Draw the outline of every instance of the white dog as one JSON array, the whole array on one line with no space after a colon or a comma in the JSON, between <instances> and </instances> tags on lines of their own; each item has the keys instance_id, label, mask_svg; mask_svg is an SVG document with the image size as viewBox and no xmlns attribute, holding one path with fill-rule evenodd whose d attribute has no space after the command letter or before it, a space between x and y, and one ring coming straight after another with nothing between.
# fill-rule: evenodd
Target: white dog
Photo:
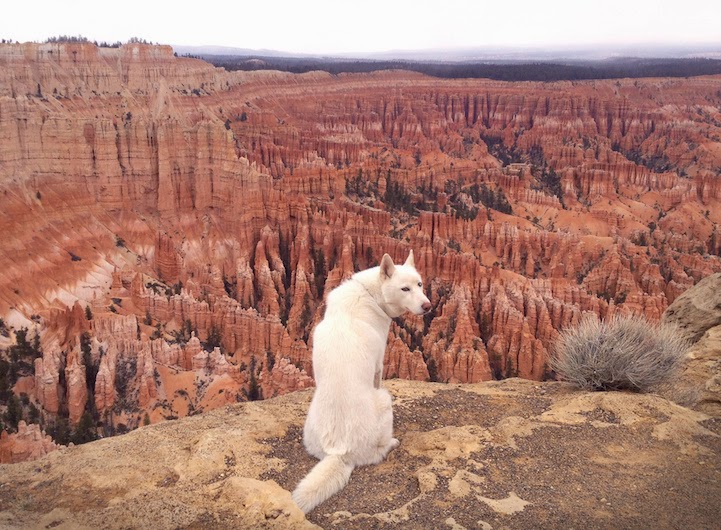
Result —
<instances>
[{"instance_id":1,"label":"white dog","mask_svg":"<svg viewBox=\"0 0 721 530\"><path fill-rule=\"evenodd\" d=\"M392 436L393 417L390 393L380 387L384 356L391 319L409 311L419 315L431 310L431 304L423 292L421 278L415 268L412 250L403 266L396 266L388 254L384 255L379 266L359 272L328 294L325 316L313 333L313 366L316 389L309 409L304 431L304 444L308 452L321 460L299 484L291 496L305 514L346 486L354 467L378 463L400 442Z\"/></svg>"}]
</instances>

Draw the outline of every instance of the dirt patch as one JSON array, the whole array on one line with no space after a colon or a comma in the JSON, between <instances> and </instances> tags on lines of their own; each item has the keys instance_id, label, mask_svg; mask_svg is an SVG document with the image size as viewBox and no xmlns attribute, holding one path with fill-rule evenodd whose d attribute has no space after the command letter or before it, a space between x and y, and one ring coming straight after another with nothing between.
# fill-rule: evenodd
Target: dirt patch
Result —
<instances>
[{"instance_id":1,"label":"dirt patch","mask_svg":"<svg viewBox=\"0 0 721 530\"><path fill-rule=\"evenodd\" d=\"M714 418L716 417L700 422L700 425L705 428L712 432L721 436L721 418Z\"/></svg>"},{"instance_id":2,"label":"dirt patch","mask_svg":"<svg viewBox=\"0 0 721 530\"><path fill-rule=\"evenodd\" d=\"M271 450L267 453L267 457L278 458L286 463L281 470L270 469L258 477L262 480L274 480L286 490L292 491L295 487L318 461L308 454L302 444L303 426L293 425L288 428L284 437L268 438L261 441L269 446Z\"/></svg>"},{"instance_id":3,"label":"dirt patch","mask_svg":"<svg viewBox=\"0 0 721 530\"><path fill-rule=\"evenodd\" d=\"M433 396L420 398L412 401L405 400L399 405L394 406L394 424L395 432L400 435L408 431L428 431L446 426L476 425L483 427L491 427L504 417L513 416L528 418L539 415L550 406L551 400L544 395L532 396L484 395L466 391L459 388L437 391Z\"/></svg>"},{"instance_id":4,"label":"dirt patch","mask_svg":"<svg viewBox=\"0 0 721 530\"><path fill-rule=\"evenodd\" d=\"M589 412L582 413L583 415L592 421L597 421L602 423L617 424L621 421L618 419L613 411L611 411L599 407Z\"/></svg>"}]
</instances>

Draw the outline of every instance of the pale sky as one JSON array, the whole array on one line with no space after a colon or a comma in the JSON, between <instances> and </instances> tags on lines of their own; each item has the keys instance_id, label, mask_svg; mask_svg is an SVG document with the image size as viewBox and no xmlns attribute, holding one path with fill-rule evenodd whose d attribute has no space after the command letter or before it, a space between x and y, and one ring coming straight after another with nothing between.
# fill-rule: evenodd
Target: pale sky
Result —
<instances>
[{"instance_id":1,"label":"pale sky","mask_svg":"<svg viewBox=\"0 0 721 530\"><path fill-rule=\"evenodd\" d=\"M518 47L612 44L721 44L721 2L717 0L605 0L597 2L586 0L414 0L315 0L297 1L275 0L238 1L196 0L191 1L139 0L34 0L26 2L4 0L0 9L0 38L24 41L41 41L50 36L80 34L92 40L114 42L135 36L164 44L226 46L303 53L337 53L487 46Z\"/></svg>"}]
</instances>

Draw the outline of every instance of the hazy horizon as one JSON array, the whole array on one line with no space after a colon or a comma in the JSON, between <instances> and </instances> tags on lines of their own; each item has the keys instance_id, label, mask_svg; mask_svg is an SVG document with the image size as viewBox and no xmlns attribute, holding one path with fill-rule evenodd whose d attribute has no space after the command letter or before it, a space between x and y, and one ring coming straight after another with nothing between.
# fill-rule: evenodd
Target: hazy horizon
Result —
<instances>
[{"instance_id":1,"label":"hazy horizon","mask_svg":"<svg viewBox=\"0 0 721 530\"><path fill-rule=\"evenodd\" d=\"M71 6L56 1L36 0L31 11L17 3L3 6L0 21L0 37L17 41L41 41L57 35L83 36L92 41L124 42L133 37L178 47L201 46L224 47L314 55L361 55L491 48L526 50L618 47L721 46L717 3L709 0L689 0L681 4L668 0L609 0L603 5L584 5L568 0L557 0L545 3L519 0L509 7L470 0L449 0L442 5L426 0L368 0L362 4L344 5L329 0L246 2L230 4L209 0L201 4L184 0L173 2L144 2L133 0L113 5L112 16L104 18L98 15L105 6L88 0L75 0Z\"/></svg>"},{"instance_id":2,"label":"hazy horizon","mask_svg":"<svg viewBox=\"0 0 721 530\"><path fill-rule=\"evenodd\" d=\"M511 47L491 46L385 50L376 52L316 53L303 53L274 49L257 49L207 45L189 46L171 44L177 53L183 54L256 56L261 57L296 57L344 59L432 61L449 61L456 62L480 60L487 61L516 61L533 60L548 61L556 59L573 60L594 60L629 57L640 58L710 58L721 59L721 42L717 43L697 45L671 45L660 43L655 43L632 45L590 45L542 47Z\"/></svg>"}]
</instances>

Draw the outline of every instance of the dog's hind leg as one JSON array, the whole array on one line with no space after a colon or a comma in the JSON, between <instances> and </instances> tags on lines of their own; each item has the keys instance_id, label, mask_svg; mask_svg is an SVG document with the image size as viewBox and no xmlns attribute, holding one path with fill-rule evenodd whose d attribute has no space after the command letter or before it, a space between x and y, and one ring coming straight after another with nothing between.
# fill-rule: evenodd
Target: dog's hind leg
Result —
<instances>
[{"instance_id":1,"label":"dog's hind leg","mask_svg":"<svg viewBox=\"0 0 721 530\"><path fill-rule=\"evenodd\" d=\"M378 440L377 449L378 461L382 460L387 454L391 450L399 445L399 441L392 436L393 432L393 422L392 399L387 390L381 389L376 392L378 420Z\"/></svg>"},{"instance_id":2,"label":"dog's hind leg","mask_svg":"<svg viewBox=\"0 0 721 530\"><path fill-rule=\"evenodd\" d=\"M321 460L327 455L323 449L323 448L318 431L316 418L314 414L309 413L309 414L304 427L303 442L309 454Z\"/></svg>"}]
</instances>

